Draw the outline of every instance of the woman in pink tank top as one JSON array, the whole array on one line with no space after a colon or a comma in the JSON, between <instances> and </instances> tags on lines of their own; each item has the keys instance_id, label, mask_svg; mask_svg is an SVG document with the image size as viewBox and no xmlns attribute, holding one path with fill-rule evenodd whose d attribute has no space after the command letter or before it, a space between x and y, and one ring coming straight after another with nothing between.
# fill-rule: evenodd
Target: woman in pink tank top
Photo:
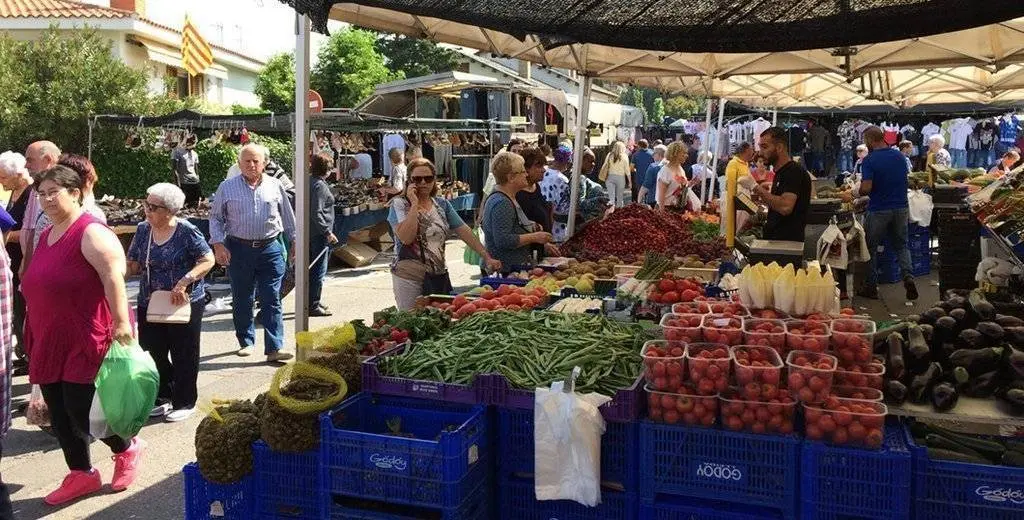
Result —
<instances>
[{"instance_id":1,"label":"woman in pink tank top","mask_svg":"<svg viewBox=\"0 0 1024 520\"><path fill-rule=\"evenodd\" d=\"M110 229L82 210L82 180L76 172L64 166L58 166L38 174L36 186L41 206L53 224L44 230L32 260L22 278L22 288L29 311L25 328L26 348L32 360L29 370L30 381L40 386L51 415L51 423L59 441L70 471L59 488L44 498L48 504L57 505L100 490L102 482L98 471L92 467L89 455L89 411L95 390L94 380L112 339L127 344L133 337L124 278L126 266L125 255L120 243ZM142 448L141 440L111 436L101 440L114 451L115 469L111 488L116 491L125 490L134 479Z\"/></svg>"}]
</instances>

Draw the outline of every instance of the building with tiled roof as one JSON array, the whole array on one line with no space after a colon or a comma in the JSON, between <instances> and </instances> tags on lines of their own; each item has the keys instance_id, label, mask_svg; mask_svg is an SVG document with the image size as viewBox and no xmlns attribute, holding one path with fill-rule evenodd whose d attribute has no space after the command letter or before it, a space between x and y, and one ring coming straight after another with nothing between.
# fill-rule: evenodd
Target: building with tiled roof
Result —
<instances>
[{"instance_id":1,"label":"building with tiled roof","mask_svg":"<svg viewBox=\"0 0 1024 520\"><path fill-rule=\"evenodd\" d=\"M149 78L149 89L155 94L167 94L181 98L190 93L203 97L208 102L227 105L259 106L259 99L253 92L257 75L265 64L263 60L211 43L214 61L202 74L190 78L182 66L181 50L182 34L179 30L146 17L145 0L110 0L103 5L65 0L0 0L0 32L18 39L31 40L53 25L63 30L74 30L86 27L94 28L111 38L113 54L130 66L144 70Z\"/></svg>"}]
</instances>

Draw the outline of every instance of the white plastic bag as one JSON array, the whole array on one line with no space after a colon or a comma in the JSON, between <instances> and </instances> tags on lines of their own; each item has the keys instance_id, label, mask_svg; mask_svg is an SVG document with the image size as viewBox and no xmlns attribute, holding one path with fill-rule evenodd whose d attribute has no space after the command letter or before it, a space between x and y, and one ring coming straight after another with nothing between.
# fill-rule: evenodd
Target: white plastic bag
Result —
<instances>
[{"instance_id":1,"label":"white plastic bag","mask_svg":"<svg viewBox=\"0 0 1024 520\"><path fill-rule=\"evenodd\" d=\"M848 265L848 256L847 241L846 237L834 223L828 226L819 239L817 243L817 258L823 264L840 269L846 269Z\"/></svg>"},{"instance_id":2,"label":"white plastic bag","mask_svg":"<svg viewBox=\"0 0 1024 520\"><path fill-rule=\"evenodd\" d=\"M28 424L42 427L46 427L50 426L50 413L44 399L39 385L33 384L31 388L31 392L28 406L25 413Z\"/></svg>"},{"instance_id":3,"label":"white plastic bag","mask_svg":"<svg viewBox=\"0 0 1024 520\"><path fill-rule=\"evenodd\" d=\"M929 227L934 206L932 196L923 192L923 190L909 190L908 196L909 212L909 217L910 221L924 227Z\"/></svg>"},{"instance_id":4,"label":"white plastic bag","mask_svg":"<svg viewBox=\"0 0 1024 520\"><path fill-rule=\"evenodd\" d=\"M96 439L102 439L116 435L116 433L110 430L99 399L99 393L94 393L89 413L89 432L92 437Z\"/></svg>"},{"instance_id":5,"label":"white plastic bag","mask_svg":"<svg viewBox=\"0 0 1024 520\"><path fill-rule=\"evenodd\" d=\"M848 260L852 262L866 262L871 260L871 253L868 247L866 239L866 233L860 221L856 217L853 221L853 225L846 237L847 243Z\"/></svg>"},{"instance_id":6,"label":"white plastic bag","mask_svg":"<svg viewBox=\"0 0 1024 520\"><path fill-rule=\"evenodd\" d=\"M601 503L601 452L600 448L601 438L605 430L605 422L598 408L612 399L596 393L583 395L573 392L573 384L581 369L576 366L568 383L560 381L552 383L551 389L537 388L535 392L535 494L537 500L573 500L587 506L593 507Z\"/></svg>"}]
</instances>

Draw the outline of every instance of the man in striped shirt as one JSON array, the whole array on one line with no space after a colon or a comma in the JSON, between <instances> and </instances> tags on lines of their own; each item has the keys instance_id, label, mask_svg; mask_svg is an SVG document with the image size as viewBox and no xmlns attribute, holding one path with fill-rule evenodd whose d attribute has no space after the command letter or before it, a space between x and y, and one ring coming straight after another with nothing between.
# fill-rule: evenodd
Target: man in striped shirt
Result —
<instances>
[{"instance_id":1,"label":"man in striped shirt","mask_svg":"<svg viewBox=\"0 0 1024 520\"><path fill-rule=\"evenodd\" d=\"M259 145L249 144L243 147L239 155L241 175L224 180L213 197L210 215L211 242L218 263L227 267L232 289L233 322L240 348L238 356L250 356L254 348L255 332L253 313L254 296L259 294L267 362L281 362L292 358L292 354L281 352L284 340L283 312L279 292L286 269L285 253L279 236L283 233L287 241L294 246L295 234L295 218L284 187L278 180L264 173L268 156L267 150Z\"/></svg>"}]
</instances>

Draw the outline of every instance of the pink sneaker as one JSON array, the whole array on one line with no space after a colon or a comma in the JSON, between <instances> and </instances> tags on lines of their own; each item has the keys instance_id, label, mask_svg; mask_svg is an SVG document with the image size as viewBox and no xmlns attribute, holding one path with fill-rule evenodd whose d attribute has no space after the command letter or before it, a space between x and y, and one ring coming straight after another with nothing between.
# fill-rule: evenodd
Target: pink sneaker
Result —
<instances>
[{"instance_id":1,"label":"pink sneaker","mask_svg":"<svg viewBox=\"0 0 1024 520\"><path fill-rule=\"evenodd\" d=\"M135 479L142 452L146 445L146 442L137 437L133 439L131 444L127 450L112 457L115 462L115 466L113 478L111 484L111 489L115 491L124 491L132 484Z\"/></svg>"},{"instance_id":2,"label":"pink sneaker","mask_svg":"<svg viewBox=\"0 0 1024 520\"><path fill-rule=\"evenodd\" d=\"M64 479L60 487L45 497L44 502L50 505L54 506L66 503L98 491L102 488L101 476L97 470L94 468L88 472L76 470L72 470Z\"/></svg>"}]
</instances>

